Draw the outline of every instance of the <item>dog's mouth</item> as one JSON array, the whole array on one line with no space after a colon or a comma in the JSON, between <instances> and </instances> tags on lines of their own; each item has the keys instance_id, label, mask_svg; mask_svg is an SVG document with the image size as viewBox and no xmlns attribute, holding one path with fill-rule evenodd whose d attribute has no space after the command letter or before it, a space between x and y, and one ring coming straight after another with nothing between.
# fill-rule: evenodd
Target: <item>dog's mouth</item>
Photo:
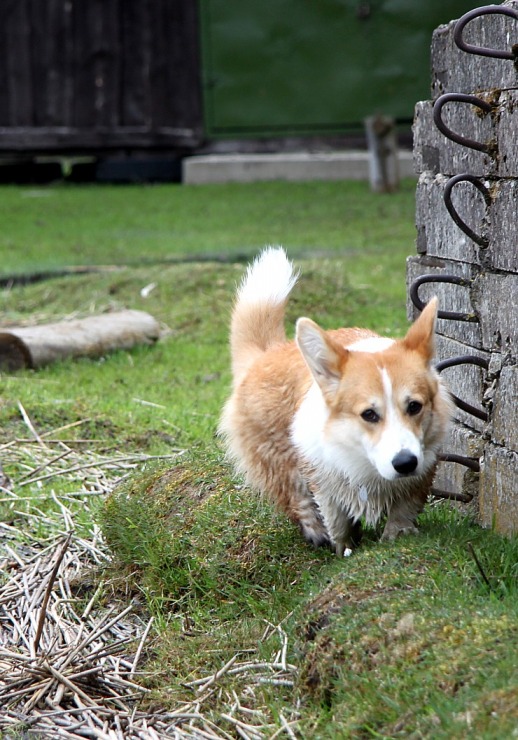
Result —
<instances>
[{"instance_id":1,"label":"dog's mouth","mask_svg":"<svg viewBox=\"0 0 518 740\"><path fill-rule=\"evenodd\" d=\"M418 472L403 474L395 472L389 475L381 475L380 477L385 480L389 482L407 480L419 477L420 473Z\"/></svg>"},{"instance_id":2,"label":"dog's mouth","mask_svg":"<svg viewBox=\"0 0 518 740\"><path fill-rule=\"evenodd\" d=\"M416 472L412 473L402 474L396 473L396 474L393 479L394 480L398 480L411 479L419 476L417 475L420 475Z\"/></svg>"}]
</instances>

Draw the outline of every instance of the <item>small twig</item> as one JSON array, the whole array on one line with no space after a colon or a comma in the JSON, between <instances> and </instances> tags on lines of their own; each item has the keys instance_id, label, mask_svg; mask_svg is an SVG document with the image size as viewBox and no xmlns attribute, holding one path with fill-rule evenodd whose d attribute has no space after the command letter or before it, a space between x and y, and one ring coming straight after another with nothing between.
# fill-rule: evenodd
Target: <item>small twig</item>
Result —
<instances>
[{"instance_id":1,"label":"small twig","mask_svg":"<svg viewBox=\"0 0 518 740\"><path fill-rule=\"evenodd\" d=\"M296 720L290 723L287 721L281 711L280 716L281 722L283 726L283 728L292 740L296 740L296 736L292 729L291 730L291 725L297 724L299 722Z\"/></svg>"},{"instance_id":2,"label":"small twig","mask_svg":"<svg viewBox=\"0 0 518 740\"><path fill-rule=\"evenodd\" d=\"M42 463L35 468L31 470L26 473L18 480L18 484L25 479L37 474L54 463L69 455L73 450L69 448L59 455L54 457L43 463Z\"/></svg>"},{"instance_id":3,"label":"small twig","mask_svg":"<svg viewBox=\"0 0 518 740\"><path fill-rule=\"evenodd\" d=\"M104 581L101 581L97 587L93 595L85 608L81 617L82 620L86 620L88 617L93 607L95 602L101 593L104 587Z\"/></svg>"},{"instance_id":4,"label":"small twig","mask_svg":"<svg viewBox=\"0 0 518 740\"><path fill-rule=\"evenodd\" d=\"M481 575L489 590L493 590L492 586L488 578L485 573L483 568L476 554L471 542L468 542L467 545L468 549L470 552Z\"/></svg>"},{"instance_id":5,"label":"small twig","mask_svg":"<svg viewBox=\"0 0 518 740\"><path fill-rule=\"evenodd\" d=\"M38 621L36 633L34 640L34 653L38 651L39 644L47 610L48 604L53 586L55 581L62 561L66 551L68 549L72 535L70 531L63 545L51 574L49 580L44 596Z\"/></svg>"},{"instance_id":6,"label":"small twig","mask_svg":"<svg viewBox=\"0 0 518 740\"><path fill-rule=\"evenodd\" d=\"M255 663L251 662L242 664L233 669L229 670L229 674L237 674L251 670L255 671L265 669L270 669L274 671L284 671L282 670L292 671L296 671L296 666L288 663L285 667L280 663L276 662L259 662Z\"/></svg>"},{"instance_id":7,"label":"small twig","mask_svg":"<svg viewBox=\"0 0 518 740\"><path fill-rule=\"evenodd\" d=\"M136 652L134 660L129 675L129 679L132 680L134 676L144 645L154 620L152 615L145 629Z\"/></svg>"},{"instance_id":8,"label":"small twig","mask_svg":"<svg viewBox=\"0 0 518 740\"><path fill-rule=\"evenodd\" d=\"M226 713L221 713L221 717L232 723L235 727L236 731L243 737L247 738L248 737L257 738L257 740L260 740L263 736L258 727L248 724Z\"/></svg>"},{"instance_id":9,"label":"small twig","mask_svg":"<svg viewBox=\"0 0 518 740\"><path fill-rule=\"evenodd\" d=\"M26 565L23 561L13 549L6 543L5 545L4 543L4 548L8 555L22 568ZM0 499L0 502L4 500Z\"/></svg>"},{"instance_id":10,"label":"small twig","mask_svg":"<svg viewBox=\"0 0 518 740\"><path fill-rule=\"evenodd\" d=\"M154 407L152 408L166 409L167 407L161 404L159 404L141 399L134 397L132 400L135 402L145 406Z\"/></svg>"},{"instance_id":11,"label":"small twig","mask_svg":"<svg viewBox=\"0 0 518 740\"><path fill-rule=\"evenodd\" d=\"M69 423L60 427L52 429L42 434L41 437L47 437L62 431L84 424L89 422L92 420L89 418L86 418L78 420L79 421Z\"/></svg>"},{"instance_id":12,"label":"small twig","mask_svg":"<svg viewBox=\"0 0 518 740\"><path fill-rule=\"evenodd\" d=\"M17 404L23 419L23 420L31 433L39 444L43 447L47 447L44 442L34 427L29 416L28 415L25 409L20 401L18 401Z\"/></svg>"},{"instance_id":13,"label":"small twig","mask_svg":"<svg viewBox=\"0 0 518 740\"><path fill-rule=\"evenodd\" d=\"M198 686L197 690L200 694L204 691L214 683L221 677L227 673L233 665L237 659L238 654L236 654L220 669L206 680Z\"/></svg>"}]
</instances>

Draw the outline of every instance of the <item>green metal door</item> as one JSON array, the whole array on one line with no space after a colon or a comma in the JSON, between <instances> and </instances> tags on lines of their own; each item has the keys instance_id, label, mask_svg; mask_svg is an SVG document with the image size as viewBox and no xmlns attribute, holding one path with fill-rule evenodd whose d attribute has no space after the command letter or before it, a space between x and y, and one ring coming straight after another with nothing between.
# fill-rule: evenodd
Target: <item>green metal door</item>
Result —
<instances>
[{"instance_id":1,"label":"green metal door","mask_svg":"<svg viewBox=\"0 0 518 740\"><path fill-rule=\"evenodd\" d=\"M200 0L205 129L209 137L259 136L339 133L360 127L365 116L380 112L402 120L411 120L416 100L429 97L430 73L429 55L432 29L477 6L476 0L287 0Z\"/></svg>"}]
</instances>

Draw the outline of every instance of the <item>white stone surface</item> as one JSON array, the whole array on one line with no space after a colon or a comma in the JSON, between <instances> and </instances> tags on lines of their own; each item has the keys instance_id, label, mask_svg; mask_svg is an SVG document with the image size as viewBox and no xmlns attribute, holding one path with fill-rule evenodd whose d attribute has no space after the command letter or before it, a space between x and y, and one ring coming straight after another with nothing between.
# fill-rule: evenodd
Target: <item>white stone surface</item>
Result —
<instances>
[{"instance_id":1,"label":"white stone surface","mask_svg":"<svg viewBox=\"0 0 518 740\"><path fill-rule=\"evenodd\" d=\"M268 181L276 180L293 181L316 180L369 180L369 154L365 151L337 151L321 153L298 152L267 154L217 154L188 157L183 160L183 182L187 184ZM412 153L408 151L400 151L398 159L400 177L415 177Z\"/></svg>"}]
</instances>

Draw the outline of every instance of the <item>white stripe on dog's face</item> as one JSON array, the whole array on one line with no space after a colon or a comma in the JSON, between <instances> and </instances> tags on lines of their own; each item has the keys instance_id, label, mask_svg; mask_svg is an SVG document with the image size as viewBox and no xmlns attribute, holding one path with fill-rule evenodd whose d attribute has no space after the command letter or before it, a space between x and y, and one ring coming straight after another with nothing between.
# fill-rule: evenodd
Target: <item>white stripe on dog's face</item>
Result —
<instances>
[{"instance_id":1,"label":"white stripe on dog's face","mask_svg":"<svg viewBox=\"0 0 518 740\"><path fill-rule=\"evenodd\" d=\"M393 480L403 475L397 468L405 469L405 459L408 472L404 474L418 474L422 465L423 457L422 446L418 437L405 421L405 417L402 413L401 404L402 399L395 397L392 381L386 369L380 368L383 392L382 415L379 424L381 425L379 439L374 441L370 432L364 440L364 448L369 459L382 477L388 480ZM409 470L412 466L412 455L416 458L414 470Z\"/></svg>"}]
</instances>

